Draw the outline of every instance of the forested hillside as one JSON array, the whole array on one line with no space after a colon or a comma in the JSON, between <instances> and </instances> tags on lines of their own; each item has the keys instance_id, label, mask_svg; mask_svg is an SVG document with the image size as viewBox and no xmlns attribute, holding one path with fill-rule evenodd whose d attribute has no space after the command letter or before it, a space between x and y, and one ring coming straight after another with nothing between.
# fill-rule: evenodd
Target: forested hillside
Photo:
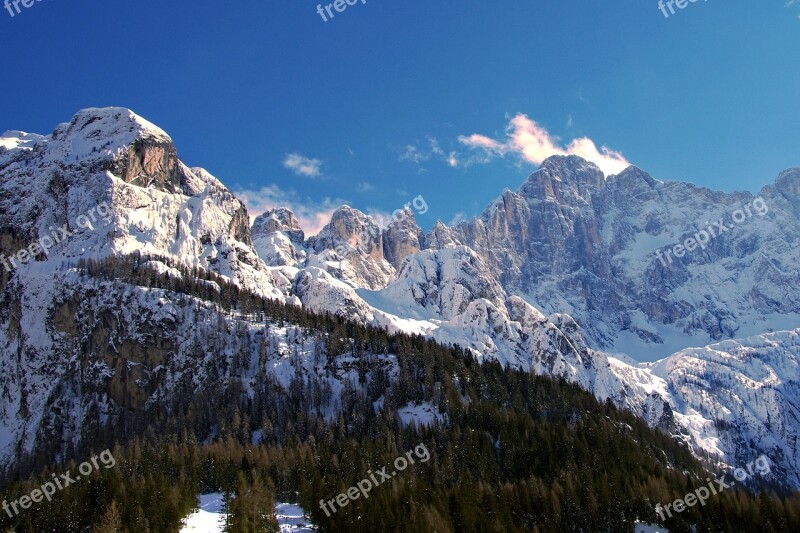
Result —
<instances>
[{"instance_id":1,"label":"forested hillside","mask_svg":"<svg viewBox=\"0 0 800 533\"><path fill-rule=\"evenodd\" d=\"M215 387L200 387L188 375L171 403L131 405L110 418L97 414L90 444L64 450L56 443L7 475L0 489L8 501L30 492L54 473L75 470L76 462L111 446L117 466L103 469L12 520L0 515L2 531L175 532L199 493L220 491L229 494L230 531L274 531L277 526L271 514L276 499L300 502L323 531L469 532L479 531L633 531L635 522L658 523L653 506L670 502L705 483L712 474L669 435L651 429L637 417L598 400L572 383L504 368L493 362L481 364L459 346L442 346L418 336L398 335L257 297L210 275L169 264L172 274L152 269L154 258L138 256L78 263L74 272L99 288L109 283L159 291L160 297L189 306L214 305L221 336L252 336L251 329L230 327L232 320L291 330L294 347L284 354L298 370L285 385L267 370L274 361L269 335L241 341L241 347L260 346L252 373L252 353L221 357L213 369ZM781 487L753 487L766 490L759 497L738 487L719 494L665 522L670 531L680 532L697 523L699 531L787 531L800 529L800 496L783 497ZM320 507L320 500L330 500L421 444L430 451L430 461L414 465L329 517ZM435 423L419 426L406 423L399 413L404 407L428 405L436 412ZM323 374L337 376L344 386L337 395L327 387ZM52 453L69 458L55 472L46 458ZM299 360L312 345L313 373ZM209 338L195 348L203 352L220 339Z\"/></svg>"}]
</instances>

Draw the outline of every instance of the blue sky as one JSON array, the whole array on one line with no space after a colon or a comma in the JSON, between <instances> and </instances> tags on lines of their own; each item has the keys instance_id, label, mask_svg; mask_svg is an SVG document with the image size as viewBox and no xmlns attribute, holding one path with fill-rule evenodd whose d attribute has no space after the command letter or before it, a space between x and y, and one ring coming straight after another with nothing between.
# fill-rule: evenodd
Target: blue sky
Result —
<instances>
[{"instance_id":1,"label":"blue sky","mask_svg":"<svg viewBox=\"0 0 800 533\"><path fill-rule=\"evenodd\" d=\"M427 229L436 221L476 215L506 187L516 189L535 168L542 151L590 151L593 142L611 164L621 157L661 179L686 180L715 189L755 191L774 180L779 170L800 165L800 2L788 0L701 0L665 19L656 0L561 1L366 0L323 22L313 0L268 0L263 2L43 0L13 17L0 10L0 31L4 47L0 128L47 133L82 107L114 105L128 107L169 132L186 164L206 167L256 209L281 202L297 209L308 226L315 226L333 206L344 201L364 211L389 213L421 194L431 209L417 220Z\"/></svg>"}]
</instances>

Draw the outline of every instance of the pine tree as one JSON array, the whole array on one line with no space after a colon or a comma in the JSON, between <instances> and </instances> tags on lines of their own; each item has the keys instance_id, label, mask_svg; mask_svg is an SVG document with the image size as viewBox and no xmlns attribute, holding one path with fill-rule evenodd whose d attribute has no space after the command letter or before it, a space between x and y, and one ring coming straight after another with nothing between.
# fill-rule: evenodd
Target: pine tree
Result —
<instances>
[{"instance_id":1,"label":"pine tree","mask_svg":"<svg viewBox=\"0 0 800 533\"><path fill-rule=\"evenodd\" d=\"M93 533L117 533L123 530L122 518L118 509L115 501L112 501L102 516L99 523L92 529Z\"/></svg>"}]
</instances>

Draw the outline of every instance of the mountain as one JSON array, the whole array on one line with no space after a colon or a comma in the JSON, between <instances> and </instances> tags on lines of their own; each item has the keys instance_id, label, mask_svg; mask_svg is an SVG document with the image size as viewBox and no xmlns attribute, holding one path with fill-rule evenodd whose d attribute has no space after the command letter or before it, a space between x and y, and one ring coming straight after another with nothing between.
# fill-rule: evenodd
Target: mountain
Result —
<instances>
[{"instance_id":1,"label":"mountain","mask_svg":"<svg viewBox=\"0 0 800 533\"><path fill-rule=\"evenodd\" d=\"M254 247L262 259L268 264L274 266L286 266L293 265L304 259L296 245L302 245L305 239L305 234L294 214L285 207L266 212L257 217L252 226L251 234Z\"/></svg>"},{"instance_id":2,"label":"mountain","mask_svg":"<svg viewBox=\"0 0 800 533\"><path fill-rule=\"evenodd\" d=\"M352 286L365 286L369 288L380 288L388 282L394 273L394 269L385 257L382 230L372 218L359 211L348 206L343 206L334 212L330 222L316 235L308 240L307 245L316 256L319 264ZM347 266L343 267L344 262Z\"/></svg>"},{"instance_id":3,"label":"mountain","mask_svg":"<svg viewBox=\"0 0 800 533\"><path fill-rule=\"evenodd\" d=\"M179 160L171 140L163 131L125 108L83 109L68 123L60 124L50 136L0 152L3 218L0 224L0 253L8 257L50 235L59 241L37 257L36 270L57 269L63 262L79 257L85 258L129 254L135 251L174 258L185 264L213 271L259 294L279 299L288 289L285 279L277 279L265 268L252 246L247 209L218 180L201 168L190 169ZM70 234L61 240L53 228L64 229ZM8 270L0 288L6 288ZM91 214L103 210L102 218ZM29 269L22 268L19 275L25 275Z\"/></svg>"},{"instance_id":4,"label":"mountain","mask_svg":"<svg viewBox=\"0 0 800 533\"><path fill-rule=\"evenodd\" d=\"M581 325L590 344L596 348L647 358L669 355L686 346L700 346L720 340L797 327L800 323L800 272L796 267L800 258L799 240L800 168L783 172L773 186L765 187L756 198L749 193L720 193L677 182L660 182L634 166L606 179L598 167L575 156L548 158L516 193L507 191L479 217L450 229L436 228L431 240L436 247L445 231L449 242L469 246L486 261L494 275L509 292L517 294L548 312L567 312ZM694 239L694 250L678 257L673 247Z\"/></svg>"},{"instance_id":5,"label":"mountain","mask_svg":"<svg viewBox=\"0 0 800 533\"><path fill-rule=\"evenodd\" d=\"M798 341L797 246L800 172L789 170L758 195L717 193L688 184L662 182L633 167L608 179L592 164L575 157L551 157L515 192L507 190L477 218L450 228L439 222L426 236L408 210L384 228L366 214L347 206L340 207L320 233L307 239L294 214L282 207L259 215L250 228L246 207L207 171L183 165L168 134L125 108L85 109L47 136L8 131L0 140L0 254L16 260L0 273L0 366L0 458L42 464L55 448L62 457L92 438L108 420L122 420L133 429L140 412L156 412L231 379L249 391L256 379L289 388L294 379L315 379L334 398L365 374L400 379L392 354L374 354L364 369L352 356L324 360L344 340L260 320L273 301L368 326L422 336L466 350L476 360L568 380L659 427L701 452L715 454L723 464L740 465L765 452L774 463L775 481L800 487L800 444L798 440ZM742 223L706 242L704 248L663 262L656 256L746 206L750 213ZM634 356L668 355L658 363L637 363L619 351ZM324 416L336 416L335 401Z\"/></svg>"}]
</instances>

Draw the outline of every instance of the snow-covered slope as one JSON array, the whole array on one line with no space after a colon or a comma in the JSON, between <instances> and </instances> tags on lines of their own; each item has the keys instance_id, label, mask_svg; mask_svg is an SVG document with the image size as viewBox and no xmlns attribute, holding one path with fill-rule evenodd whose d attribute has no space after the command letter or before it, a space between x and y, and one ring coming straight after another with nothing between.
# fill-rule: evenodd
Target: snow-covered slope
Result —
<instances>
[{"instance_id":1,"label":"snow-covered slope","mask_svg":"<svg viewBox=\"0 0 800 533\"><path fill-rule=\"evenodd\" d=\"M306 253L303 246L306 237L295 216L289 209L279 208L264 213L256 218L252 226L251 231L254 247L261 258L270 266L291 266L305 259Z\"/></svg>"},{"instance_id":2,"label":"snow-covered slope","mask_svg":"<svg viewBox=\"0 0 800 533\"><path fill-rule=\"evenodd\" d=\"M707 451L722 454L731 466L744 464L760 454L765 454L781 469L777 475L796 487L800 485L800 381L800 329L759 335L736 341L728 340L702 348L685 349L657 363L641 365L652 375L666 383L666 396L674 406L678 423L688 429L695 441Z\"/></svg>"},{"instance_id":3,"label":"snow-covered slope","mask_svg":"<svg viewBox=\"0 0 800 533\"><path fill-rule=\"evenodd\" d=\"M212 493L198 496L198 510L184 518L180 533L223 533L225 526L224 494L220 493ZM275 517L278 523L280 533L311 533L318 530L306 516L305 511L297 504L277 502L275 508Z\"/></svg>"},{"instance_id":4,"label":"snow-covered slope","mask_svg":"<svg viewBox=\"0 0 800 533\"><path fill-rule=\"evenodd\" d=\"M348 354L332 359L326 357L322 338L296 326L268 324L254 316L236 316L204 300L166 290L144 288L116 280L102 281L71 269L52 272L45 263L32 268L20 270L3 292L0 307L14 310L0 319L0 435L4 435L0 455L3 464L42 452L42 447L60 442L59 452L65 454L71 447L93 439L97 421L117 421L133 416L145 417L178 400L187 391L216 391L223 382L235 381L251 392L258 380L268 379L286 391L293 379L316 381L330 393L331 402L322 414L332 417L336 413L335 402L347 383L358 383L360 368ZM375 355L371 366L396 376L396 359L391 355Z\"/></svg>"}]
</instances>

